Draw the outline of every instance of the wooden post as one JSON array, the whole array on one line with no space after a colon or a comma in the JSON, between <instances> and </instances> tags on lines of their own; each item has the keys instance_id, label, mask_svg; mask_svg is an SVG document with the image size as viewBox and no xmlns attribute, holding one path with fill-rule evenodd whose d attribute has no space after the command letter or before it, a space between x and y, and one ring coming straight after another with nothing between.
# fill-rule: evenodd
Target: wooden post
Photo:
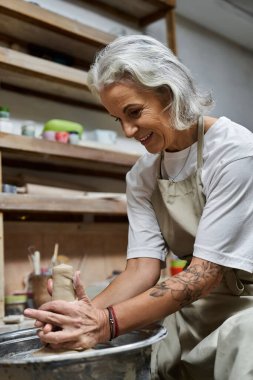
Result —
<instances>
[{"instance_id":1,"label":"wooden post","mask_svg":"<svg viewBox=\"0 0 253 380\"><path fill-rule=\"evenodd\" d=\"M173 52L176 56L177 52L176 41L176 18L174 9L170 9L166 14L165 18L166 24L167 42L169 47Z\"/></svg>"},{"instance_id":2,"label":"wooden post","mask_svg":"<svg viewBox=\"0 0 253 380\"><path fill-rule=\"evenodd\" d=\"M1 320L4 316L4 298L5 294L4 290L5 286L4 275L4 235L3 216L3 212L0 212L0 318ZM0 151L0 191L2 191L2 156Z\"/></svg>"}]
</instances>

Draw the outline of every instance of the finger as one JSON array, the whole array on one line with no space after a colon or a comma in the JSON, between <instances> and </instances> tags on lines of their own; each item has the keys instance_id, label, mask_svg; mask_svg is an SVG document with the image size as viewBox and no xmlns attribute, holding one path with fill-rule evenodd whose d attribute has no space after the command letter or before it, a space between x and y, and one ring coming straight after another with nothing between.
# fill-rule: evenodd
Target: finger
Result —
<instances>
[{"instance_id":1,"label":"finger","mask_svg":"<svg viewBox=\"0 0 253 380\"><path fill-rule=\"evenodd\" d=\"M60 314L53 313L49 311L46 311L34 309L25 309L24 314L26 316L37 320L44 324L44 325L49 323L49 324L57 326L61 326L64 324L68 324L71 322L71 318Z\"/></svg>"},{"instance_id":2,"label":"finger","mask_svg":"<svg viewBox=\"0 0 253 380\"><path fill-rule=\"evenodd\" d=\"M34 312L34 309L25 309L24 312L24 316L29 318L36 319ZM38 321L34 322L37 323L37 322Z\"/></svg>"},{"instance_id":3,"label":"finger","mask_svg":"<svg viewBox=\"0 0 253 380\"><path fill-rule=\"evenodd\" d=\"M73 278L73 282L75 290L76 295L78 299L79 300L86 299L87 297L85 292L84 287L81 281L80 276L80 271L76 271Z\"/></svg>"},{"instance_id":4,"label":"finger","mask_svg":"<svg viewBox=\"0 0 253 380\"><path fill-rule=\"evenodd\" d=\"M60 330L49 332L45 334L41 329L39 332L38 330L38 335L43 342L48 343L51 345L53 344L58 345L61 347L65 344L75 341L77 342L79 338L80 332L80 331L77 333L73 333L73 331L69 332L66 332L66 330Z\"/></svg>"},{"instance_id":5,"label":"finger","mask_svg":"<svg viewBox=\"0 0 253 380\"><path fill-rule=\"evenodd\" d=\"M46 334L53 331L54 327L52 324L46 323L43 328L42 330L44 331L42 332Z\"/></svg>"},{"instance_id":6,"label":"finger","mask_svg":"<svg viewBox=\"0 0 253 380\"><path fill-rule=\"evenodd\" d=\"M71 313L73 309L73 305L75 301L71 302L60 300L54 300L56 301L51 301L43 304L43 305L40 306L38 310L49 311L60 314L71 314Z\"/></svg>"},{"instance_id":7,"label":"finger","mask_svg":"<svg viewBox=\"0 0 253 380\"><path fill-rule=\"evenodd\" d=\"M45 324L40 321L36 320L34 324L35 327L39 328L44 327Z\"/></svg>"},{"instance_id":8,"label":"finger","mask_svg":"<svg viewBox=\"0 0 253 380\"><path fill-rule=\"evenodd\" d=\"M94 346L89 344L90 343L85 344L83 343L82 342L83 346L78 342L76 342L72 341L72 342L57 344L50 344L50 347L54 350L68 350L83 351L88 349L92 347Z\"/></svg>"},{"instance_id":9,"label":"finger","mask_svg":"<svg viewBox=\"0 0 253 380\"><path fill-rule=\"evenodd\" d=\"M74 275L73 281L75 289L76 294L78 298L78 300L82 300L86 302L90 305L91 305L91 301L87 295L86 293L83 285L80 278L80 271L76 271Z\"/></svg>"},{"instance_id":10,"label":"finger","mask_svg":"<svg viewBox=\"0 0 253 380\"><path fill-rule=\"evenodd\" d=\"M66 330L60 330L53 332L45 334L41 329L38 333L38 335L42 342L46 344L49 344L52 349L58 350L62 349L67 350L76 350L81 351L95 346L98 343L95 339L88 335L82 335L82 339L80 339L80 332L74 333L73 335L73 331L66 332Z\"/></svg>"},{"instance_id":11,"label":"finger","mask_svg":"<svg viewBox=\"0 0 253 380\"><path fill-rule=\"evenodd\" d=\"M50 295L51 296L52 296L53 286L53 282L52 278L49 278L47 282L47 290Z\"/></svg>"}]
</instances>

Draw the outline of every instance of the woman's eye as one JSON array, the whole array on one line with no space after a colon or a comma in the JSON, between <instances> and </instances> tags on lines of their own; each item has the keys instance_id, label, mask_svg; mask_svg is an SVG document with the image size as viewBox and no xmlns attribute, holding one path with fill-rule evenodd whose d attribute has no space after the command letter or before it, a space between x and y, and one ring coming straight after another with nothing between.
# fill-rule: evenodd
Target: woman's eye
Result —
<instances>
[{"instance_id":1,"label":"woman's eye","mask_svg":"<svg viewBox=\"0 0 253 380\"><path fill-rule=\"evenodd\" d=\"M119 120L119 118L115 118L115 121L118 122Z\"/></svg>"},{"instance_id":2,"label":"woman's eye","mask_svg":"<svg viewBox=\"0 0 253 380\"><path fill-rule=\"evenodd\" d=\"M140 117L142 112L142 108L140 109L133 110L129 112L129 116L133 118L137 118Z\"/></svg>"}]
</instances>

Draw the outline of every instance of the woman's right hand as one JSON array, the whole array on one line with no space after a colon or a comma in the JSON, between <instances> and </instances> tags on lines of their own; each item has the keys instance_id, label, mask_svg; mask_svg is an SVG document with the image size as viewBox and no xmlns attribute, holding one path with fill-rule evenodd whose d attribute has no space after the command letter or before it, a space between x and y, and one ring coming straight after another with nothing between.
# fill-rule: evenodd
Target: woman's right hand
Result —
<instances>
[{"instance_id":1,"label":"woman's right hand","mask_svg":"<svg viewBox=\"0 0 253 380\"><path fill-rule=\"evenodd\" d=\"M86 295L83 287L80 281L79 272L75 272L74 282L78 299L72 302L62 301L52 301L44 304L38 309L26 309L23 314L27 317L36 319L36 326L41 328L38 334L40 338L44 343L48 343L54 349L72 349L79 350L93 347L98 343L107 342L110 338L110 330L108 309L98 309L94 307L89 299Z\"/></svg>"},{"instance_id":2,"label":"woman's right hand","mask_svg":"<svg viewBox=\"0 0 253 380\"><path fill-rule=\"evenodd\" d=\"M85 293L84 287L80 279L80 271L76 271L73 278L73 283L75 291L76 296L78 300L80 300L84 297ZM41 328L44 333L52 332L54 330L54 326L53 325L48 323L44 323L38 320L36 320L35 323L35 327L40 328ZM50 278L47 283L47 290L50 295L51 296L52 296L53 288L53 280Z\"/></svg>"}]
</instances>

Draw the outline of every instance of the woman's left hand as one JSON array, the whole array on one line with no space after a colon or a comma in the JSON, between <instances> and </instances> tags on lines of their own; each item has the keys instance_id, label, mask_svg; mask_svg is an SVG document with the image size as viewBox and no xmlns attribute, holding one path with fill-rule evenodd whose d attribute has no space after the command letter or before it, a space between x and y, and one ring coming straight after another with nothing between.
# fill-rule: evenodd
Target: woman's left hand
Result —
<instances>
[{"instance_id":1,"label":"woman's left hand","mask_svg":"<svg viewBox=\"0 0 253 380\"><path fill-rule=\"evenodd\" d=\"M69 349L80 350L93 347L98 343L104 342L110 340L110 332L108 312L107 310L98 309L93 306L82 288L76 289L78 294L78 300L72 302L60 301L53 301L43 304L38 310L34 309L26 309L23 314L27 317L36 319L35 325L43 328L38 333L41 340L45 343L49 343L52 348L57 349ZM53 329L46 327L48 326L53 326Z\"/></svg>"}]
</instances>

